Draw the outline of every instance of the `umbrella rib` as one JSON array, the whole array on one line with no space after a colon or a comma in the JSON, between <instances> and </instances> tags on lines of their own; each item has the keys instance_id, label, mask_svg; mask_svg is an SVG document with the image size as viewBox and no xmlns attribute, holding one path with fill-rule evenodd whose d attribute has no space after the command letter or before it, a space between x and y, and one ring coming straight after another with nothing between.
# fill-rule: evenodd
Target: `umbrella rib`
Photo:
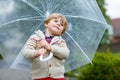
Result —
<instances>
[{"instance_id":1,"label":"umbrella rib","mask_svg":"<svg viewBox=\"0 0 120 80\"><path fill-rule=\"evenodd\" d=\"M86 19L99 23L107 25L107 24L104 23L97 20L91 19L86 17L80 16L75 16L69 15L65 15L66 17L70 17L73 18L71 17L76 18L81 18Z\"/></svg>"},{"instance_id":2,"label":"umbrella rib","mask_svg":"<svg viewBox=\"0 0 120 80\"><path fill-rule=\"evenodd\" d=\"M78 47L80 49L81 49L82 53L83 53L90 63L92 63L90 59L89 58L81 48L80 45L78 45L78 44L72 37L68 32L65 32L73 41Z\"/></svg>"},{"instance_id":3,"label":"umbrella rib","mask_svg":"<svg viewBox=\"0 0 120 80\"><path fill-rule=\"evenodd\" d=\"M59 8L59 5L63 3L64 0L63 0L55 7L53 7L55 8L50 11L53 12L58 6Z\"/></svg>"},{"instance_id":4,"label":"umbrella rib","mask_svg":"<svg viewBox=\"0 0 120 80\"><path fill-rule=\"evenodd\" d=\"M38 17L28 17L30 18L25 18L17 19L4 23L0 25L0 28L5 25L16 22L20 21L24 20L22 21L27 20L43 20L41 19L33 19Z\"/></svg>"},{"instance_id":5,"label":"umbrella rib","mask_svg":"<svg viewBox=\"0 0 120 80\"><path fill-rule=\"evenodd\" d=\"M24 1L25 3L28 4L30 7L32 7L36 12L41 15L45 13L42 12L38 8L34 6L25 0L21 0ZM40 12L41 12L41 13ZM42 13L42 14L41 13Z\"/></svg>"}]
</instances>

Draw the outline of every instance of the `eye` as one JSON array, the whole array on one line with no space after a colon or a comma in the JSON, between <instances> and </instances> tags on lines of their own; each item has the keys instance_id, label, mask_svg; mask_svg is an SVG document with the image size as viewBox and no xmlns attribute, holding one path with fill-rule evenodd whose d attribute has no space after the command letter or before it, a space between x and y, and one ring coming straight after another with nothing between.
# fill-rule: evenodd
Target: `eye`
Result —
<instances>
[{"instance_id":1,"label":"eye","mask_svg":"<svg viewBox=\"0 0 120 80\"><path fill-rule=\"evenodd\" d=\"M61 26L63 26L63 23L60 23Z\"/></svg>"},{"instance_id":2,"label":"eye","mask_svg":"<svg viewBox=\"0 0 120 80\"><path fill-rule=\"evenodd\" d=\"M56 20L54 20L54 22L59 22Z\"/></svg>"}]
</instances>

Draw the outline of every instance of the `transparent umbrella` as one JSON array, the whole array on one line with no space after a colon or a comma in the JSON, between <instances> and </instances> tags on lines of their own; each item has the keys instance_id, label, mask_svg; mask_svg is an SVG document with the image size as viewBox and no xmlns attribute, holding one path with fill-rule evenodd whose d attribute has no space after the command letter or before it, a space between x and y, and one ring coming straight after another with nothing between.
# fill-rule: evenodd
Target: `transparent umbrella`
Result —
<instances>
[{"instance_id":1,"label":"transparent umbrella","mask_svg":"<svg viewBox=\"0 0 120 80\"><path fill-rule=\"evenodd\" d=\"M72 70L89 63L92 63L92 59L94 55L100 41L107 25L107 24L96 2L96 0L1 0L0 3L0 12L1 10L0 17L0 52L5 60L11 68L20 69L24 69L28 71L29 71L29 61L28 61L23 57L22 53L22 49L25 43L31 34L33 34L35 30L41 29L42 31L44 28L43 23L45 19L49 14L54 13L61 13L67 18L68 22L68 26L67 30L63 36L61 36L65 39L70 50L70 54L65 63L66 72Z\"/></svg>"}]
</instances>

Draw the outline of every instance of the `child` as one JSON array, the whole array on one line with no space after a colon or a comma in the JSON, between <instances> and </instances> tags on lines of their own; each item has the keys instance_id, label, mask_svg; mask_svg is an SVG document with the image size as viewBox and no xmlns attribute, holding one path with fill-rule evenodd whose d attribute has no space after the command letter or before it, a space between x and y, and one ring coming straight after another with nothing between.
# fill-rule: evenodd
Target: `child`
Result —
<instances>
[{"instance_id":1,"label":"child","mask_svg":"<svg viewBox=\"0 0 120 80\"><path fill-rule=\"evenodd\" d=\"M36 34L31 35L26 44L25 45L24 49L23 50L24 57L30 60L31 73L32 75L33 80L64 80L64 71L65 73L64 66L65 60L68 56L69 54L69 50L66 44L65 40L62 39L61 35L65 32L67 25L67 21L65 17L61 14L57 13L52 13L54 14L49 15L47 19L46 19L44 23L45 29L45 33L43 33L43 32L39 30L34 33ZM43 62L39 60L39 56L41 55L48 56L51 51L53 53L53 57L49 60L47 61L43 61Z\"/></svg>"}]
</instances>

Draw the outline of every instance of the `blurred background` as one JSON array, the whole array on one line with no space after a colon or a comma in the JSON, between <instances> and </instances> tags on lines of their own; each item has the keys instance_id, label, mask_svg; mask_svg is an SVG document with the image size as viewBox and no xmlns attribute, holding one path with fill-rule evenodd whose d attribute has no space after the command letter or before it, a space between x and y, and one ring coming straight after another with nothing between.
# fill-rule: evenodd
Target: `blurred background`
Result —
<instances>
[{"instance_id":1,"label":"blurred background","mask_svg":"<svg viewBox=\"0 0 120 80\"><path fill-rule=\"evenodd\" d=\"M107 44L103 46L102 49L103 50L107 50L105 49L109 47L112 52L120 52L120 48L119 50L120 46L120 1L118 0L113 0L115 1L111 0L97 0L99 5L101 5L102 6L103 4L103 8L101 8L102 12L105 17L106 20L109 25L107 30L106 31L107 34L102 37L104 37L106 36L106 40L105 38L103 40L101 43L101 46L103 44Z\"/></svg>"},{"instance_id":2,"label":"blurred background","mask_svg":"<svg viewBox=\"0 0 120 80\"><path fill-rule=\"evenodd\" d=\"M118 0L96 0L109 26L107 26L107 28L105 32L99 45L93 60L92 63L94 64L89 64L81 67L73 71L67 73L66 75L71 78L70 80L120 80L120 1ZM68 79L69 80L69 77Z\"/></svg>"},{"instance_id":3,"label":"blurred background","mask_svg":"<svg viewBox=\"0 0 120 80\"><path fill-rule=\"evenodd\" d=\"M95 56L93 60L93 64L89 64L81 67L77 69L72 71L65 74L66 78L65 80L120 80L120 1L118 0L97 0L97 2L106 20L109 25L106 30L100 43L96 52ZM0 54L0 80L31 80L31 75L29 73L25 72L15 71L17 70L10 71L7 65L7 64L4 60ZM11 4L8 8L4 9L0 4L0 14L3 14L5 12L9 12L13 9L12 2Z\"/></svg>"}]
</instances>

